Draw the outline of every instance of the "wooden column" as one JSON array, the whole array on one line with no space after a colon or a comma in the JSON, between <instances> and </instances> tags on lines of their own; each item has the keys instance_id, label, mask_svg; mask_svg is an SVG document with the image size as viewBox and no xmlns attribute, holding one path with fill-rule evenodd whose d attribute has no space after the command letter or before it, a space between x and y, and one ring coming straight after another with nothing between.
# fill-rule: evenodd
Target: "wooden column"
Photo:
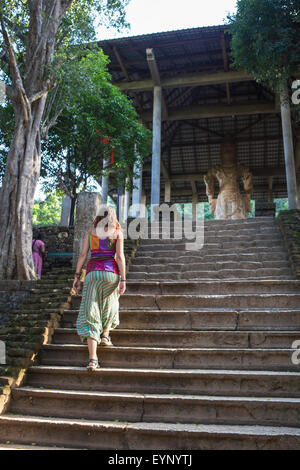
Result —
<instances>
[{"instance_id":1,"label":"wooden column","mask_svg":"<svg viewBox=\"0 0 300 470\"><path fill-rule=\"evenodd\" d=\"M169 203L171 202L171 181L169 180L168 179L165 183L165 193L164 202Z\"/></svg>"},{"instance_id":2,"label":"wooden column","mask_svg":"<svg viewBox=\"0 0 300 470\"><path fill-rule=\"evenodd\" d=\"M124 198L124 202L123 213L122 222L124 222L125 223L127 221L129 213L130 201L130 191L126 189L125 188ZM128 179L126 179L126 184L128 184Z\"/></svg>"},{"instance_id":3,"label":"wooden column","mask_svg":"<svg viewBox=\"0 0 300 470\"><path fill-rule=\"evenodd\" d=\"M101 183L102 195L103 204L107 204L108 193L109 177L104 175L103 174ZM109 163L104 157L103 160L103 170L105 171L107 168L109 164Z\"/></svg>"},{"instance_id":4,"label":"wooden column","mask_svg":"<svg viewBox=\"0 0 300 470\"><path fill-rule=\"evenodd\" d=\"M118 221L121 223L122 223L122 216L124 199L123 192L123 184L121 181L123 180L119 181L117 189L117 208L116 212ZM120 180L121 179L123 175L123 172L120 170L118 170L118 175Z\"/></svg>"},{"instance_id":5,"label":"wooden column","mask_svg":"<svg viewBox=\"0 0 300 470\"><path fill-rule=\"evenodd\" d=\"M68 196L64 196L62 200L62 206L60 224L58 225L62 226L66 226L65 227L69 226L70 220L71 203L72 201L70 197Z\"/></svg>"},{"instance_id":6,"label":"wooden column","mask_svg":"<svg viewBox=\"0 0 300 470\"><path fill-rule=\"evenodd\" d=\"M269 202L273 202L273 176L270 176L268 179L268 200Z\"/></svg>"},{"instance_id":7,"label":"wooden column","mask_svg":"<svg viewBox=\"0 0 300 470\"><path fill-rule=\"evenodd\" d=\"M289 209L296 209L298 206L298 202L297 187L296 178L295 163L294 154L293 139L291 121L291 112L290 108L289 95L287 85L285 85L282 90L280 95L281 105L282 130L283 132L284 154L285 158L286 178L287 184L289 207Z\"/></svg>"},{"instance_id":8,"label":"wooden column","mask_svg":"<svg viewBox=\"0 0 300 470\"><path fill-rule=\"evenodd\" d=\"M151 220L154 220L154 207L159 206L160 202L160 177L161 155L161 113L162 105L162 90L160 86L155 86L154 89L153 116L153 131L152 154L152 166L151 189Z\"/></svg>"},{"instance_id":9,"label":"wooden column","mask_svg":"<svg viewBox=\"0 0 300 470\"><path fill-rule=\"evenodd\" d=\"M147 200L146 195L144 190L142 189L141 199L141 203L143 206L142 213L141 211L140 217L144 217L146 218L148 214L147 213Z\"/></svg>"},{"instance_id":10,"label":"wooden column","mask_svg":"<svg viewBox=\"0 0 300 470\"><path fill-rule=\"evenodd\" d=\"M197 220L197 213L198 195L196 183L195 181L191 181L192 191L192 220L195 221Z\"/></svg>"},{"instance_id":11,"label":"wooden column","mask_svg":"<svg viewBox=\"0 0 300 470\"><path fill-rule=\"evenodd\" d=\"M137 188L133 188L132 195L132 199L133 211L132 215L133 217L137 217L140 215L138 210L133 206L140 204L141 204L142 188L142 167L138 167L137 163L134 166L134 174L138 175L133 177L133 186L137 186Z\"/></svg>"}]
</instances>

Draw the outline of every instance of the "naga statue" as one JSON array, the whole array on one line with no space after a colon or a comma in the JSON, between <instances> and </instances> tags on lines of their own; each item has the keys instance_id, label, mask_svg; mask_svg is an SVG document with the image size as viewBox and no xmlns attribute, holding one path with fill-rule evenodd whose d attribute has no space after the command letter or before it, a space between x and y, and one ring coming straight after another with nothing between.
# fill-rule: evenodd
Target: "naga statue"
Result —
<instances>
[{"instance_id":1,"label":"naga statue","mask_svg":"<svg viewBox=\"0 0 300 470\"><path fill-rule=\"evenodd\" d=\"M231 135L226 135L221 146L221 165L217 165L208 171L204 177L204 181L206 185L206 192L210 207L210 212L215 215L215 219L238 219L247 217L247 213L251 212L251 196L253 188L252 181L252 175L247 166L238 163L236 159L236 145ZM214 198L215 184L217 178L219 185L219 193L217 199ZM246 195L241 194L239 184L241 177Z\"/></svg>"}]
</instances>

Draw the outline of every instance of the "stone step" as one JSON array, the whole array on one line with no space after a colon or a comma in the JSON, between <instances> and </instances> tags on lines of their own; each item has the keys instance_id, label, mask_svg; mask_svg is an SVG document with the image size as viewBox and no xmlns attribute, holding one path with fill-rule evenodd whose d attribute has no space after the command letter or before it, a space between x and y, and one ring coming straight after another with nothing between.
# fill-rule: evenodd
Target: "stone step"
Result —
<instances>
[{"instance_id":1,"label":"stone step","mask_svg":"<svg viewBox=\"0 0 300 470\"><path fill-rule=\"evenodd\" d=\"M280 227L277 219L270 217L250 217L252 218L240 219L232 219L228 220L224 219L220 219L200 220L196 222L192 221L189 221L193 228L197 226L200 223L204 223L205 227L212 229L218 228L219 229L225 230L229 228L236 229L239 227L257 227L261 228L274 227ZM163 222L152 222L148 221L148 226L153 228L159 226ZM178 222L168 221L168 224L170 224L170 227L176 226Z\"/></svg>"},{"instance_id":2,"label":"stone step","mask_svg":"<svg viewBox=\"0 0 300 470\"><path fill-rule=\"evenodd\" d=\"M223 294L244 294L249 293L253 294L274 293L293 293L300 294L300 280L280 280L273 279L269 280L241 280L207 281L140 281L128 280L126 292L122 298L129 294L155 294L159 295L180 294Z\"/></svg>"},{"instance_id":3,"label":"stone step","mask_svg":"<svg viewBox=\"0 0 300 470\"><path fill-rule=\"evenodd\" d=\"M56 301L56 296L51 298L53 299L52 300L48 300L44 302L23 303L18 309L15 309L15 313L27 312L30 313L31 311L34 312L40 311L41 309L49 311L49 310L54 311L59 311L60 308L67 308L68 305L66 301L68 296L64 295L63 299L60 301Z\"/></svg>"},{"instance_id":4,"label":"stone step","mask_svg":"<svg viewBox=\"0 0 300 470\"><path fill-rule=\"evenodd\" d=\"M281 236L281 231L279 226L272 226L274 225L266 226L257 224L252 226L240 226L239 228L225 227L213 228L204 224L204 234L208 236L225 236L234 237L243 235L247 236L252 234L254 236L264 234L268 236ZM179 238L185 235L187 231L188 236L190 232L190 227L186 230L182 227L167 226L167 229L160 227L159 229L155 228L145 231L145 235L149 238L155 237L172 238ZM197 230L193 226L193 233L197 233L203 229L203 225L199 225Z\"/></svg>"},{"instance_id":5,"label":"stone step","mask_svg":"<svg viewBox=\"0 0 300 470\"><path fill-rule=\"evenodd\" d=\"M226 370L186 369L169 369L161 370L157 369L111 368L100 368L92 374L88 373L84 367L66 367L49 365L51 366L33 366L28 369L25 385L31 386L36 388L96 391L117 392L158 393L196 394L204 394L216 396L224 395L235 396L249 396L300 397L300 376L299 372L246 371Z\"/></svg>"},{"instance_id":6,"label":"stone step","mask_svg":"<svg viewBox=\"0 0 300 470\"><path fill-rule=\"evenodd\" d=\"M8 450L17 451L24 450L35 451L33 450L39 451L46 450L44 451L57 450L75 450L75 449L53 446L52 447L38 446L34 443L30 445L24 445L16 443L10 443L8 444L0 443L0 452L1 450L10 451Z\"/></svg>"},{"instance_id":7,"label":"stone step","mask_svg":"<svg viewBox=\"0 0 300 470\"><path fill-rule=\"evenodd\" d=\"M126 294L120 297L120 305L124 308L141 308L158 309L162 310L171 308L175 309L212 308L237 308L241 309L250 308L286 308L290 309L299 307L300 303L300 294L283 294L277 293L275 294L239 294L217 295L200 295L195 294L187 295L188 294L168 295ZM79 295L76 299L72 299L72 306L75 308L79 306L80 300Z\"/></svg>"},{"instance_id":8,"label":"stone step","mask_svg":"<svg viewBox=\"0 0 300 470\"><path fill-rule=\"evenodd\" d=\"M242 280L247 281L277 280L280 281L295 280L295 277L290 268L282 268L278 269L272 268L263 268L254 270L244 269L229 269L198 272L200 271L177 272L163 271L160 273L149 273L148 270L145 272L128 272L127 275L128 285L130 281L137 282L153 281L160 282L162 278L167 281L188 282L195 281L200 282L205 281L218 282ZM68 281L72 284L74 278ZM46 305L47 308L52 304L50 303ZM59 306L62 304L56 304Z\"/></svg>"},{"instance_id":9,"label":"stone step","mask_svg":"<svg viewBox=\"0 0 300 470\"><path fill-rule=\"evenodd\" d=\"M290 348L293 343L298 340L300 346L300 331L296 332L266 332L236 331L232 332L226 331L207 331L165 330L150 330L124 329L118 328L110 332L113 344L118 347L123 346L143 347L192 348L260 348L264 349L281 348ZM57 328L52 339L52 344L82 344L75 328Z\"/></svg>"},{"instance_id":10,"label":"stone step","mask_svg":"<svg viewBox=\"0 0 300 470\"><path fill-rule=\"evenodd\" d=\"M229 235L221 235L215 234L209 235L204 233L204 244L220 244L233 243L237 245L246 243L251 245L253 243L254 247L262 242L267 242L275 245L282 244L283 240L282 236L280 232L274 233L270 232L269 234L260 233L243 235L236 234L231 236ZM151 238L142 238L138 250L139 250L143 247L151 245L164 245L168 246L171 245L175 247L184 243L188 243L194 239L192 237L186 238L182 236L177 238L159 238L151 235Z\"/></svg>"},{"instance_id":11,"label":"stone step","mask_svg":"<svg viewBox=\"0 0 300 470\"><path fill-rule=\"evenodd\" d=\"M264 370L299 371L299 365L293 364L292 359L292 355L295 349L276 349L246 348L242 349L222 348L175 348L135 347L100 347L98 349L100 362L102 367L112 367L141 368L150 367L160 369L168 368L191 369L199 368L224 369L249 370ZM46 365L81 366L86 366L87 362L87 347L84 345L65 345L48 344L43 345L39 353L39 364Z\"/></svg>"},{"instance_id":12,"label":"stone step","mask_svg":"<svg viewBox=\"0 0 300 470\"><path fill-rule=\"evenodd\" d=\"M17 309L13 311L17 314L13 316L15 321L19 317L21 317L30 319L31 318L36 318L38 314L40 317L40 309L36 308L31 311L31 306L26 306L26 308L22 306L18 309ZM60 308L43 308L44 318L46 313L47 314L49 315L49 318L52 313L59 313L63 310Z\"/></svg>"},{"instance_id":13,"label":"stone step","mask_svg":"<svg viewBox=\"0 0 300 470\"><path fill-rule=\"evenodd\" d=\"M291 427L214 425L195 424L141 423L114 422L58 418L47 418L32 416L14 416L10 414L0 415L0 441L12 440L24 444L29 444L34 441L39 445L56 445L58 441L61 446L73 448L82 448L82 442L87 449L120 450L180 450L184 449L231 450L300 450L300 429Z\"/></svg>"},{"instance_id":14,"label":"stone step","mask_svg":"<svg viewBox=\"0 0 300 470\"><path fill-rule=\"evenodd\" d=\"M239 226L255 226L257 225L261 227L274 226L278 227L278 220L272 217L251 217L244 219L235 219L227 220L223 219L215 220L217 219L208 220L204 220L204 224L209 227L222 227L227 228L231 226L236 229Z\"/></svg>"},{"instance_id":15,"label":"stone step","mask_svg":"<svg viewBox=\"0 0 300 470\"><path fill-rule=\"evenodd\" d=\"M142 248L137 250L135 257L136 259L140 256L147 256L153 259L160 257L170 257L170 254L172 254L172 259L182 256L200 256L202 257L208 255L225 255L234 253L236 256L249 254L254 255L267 254L269 253L272 257L273 249L275 253L279 252L286 255L286 251L284 247L275 247L273 248L269 246L255 247L236 247L231 248L213 247L206 245L202 248L198 250L187 250L185 246L181 249L175 248L177 249L164 249L163 245L158 246L152 250L144 249Z\"/></svg>"},{"instance_id":16,"label":"stone step","mask_svg":"<svg viewBox=\"0 0 300 470\"><path fill-rule=\"evenodd\" d=\"M198 395L164 394L147 394L114 392L55 390L45 390L29 387L19 387L12 390L12 400L10 412L25 415L32 414L39 416L60 418L128 421L133 422L153 422L197 424L255 425L300 427L300 398L266 397L237 397Z\"/></svg>"},{"instance_id":17,"label":"stone step","mask_svg":"<svg viewBox=\"0 0 300 470\"><path fill-rule=\"evenodd\" d=\"M230 241L218 242L211 242L204 241L203 245L199 246L201 250L213 250L214 252L219 249L235 251L239 249L247 250L260 249L264 251L271 246L275 246L277 251L281 249L284 250L285 248L282 240L278 241L275 244L272 240L268 240L264 239L257 241L256 240L239 242ZM175 242L171 243L168 239L167 241L161 240L148 240L152 243L145 243L146 241L144 239L137 249L137 253L144 252L146 253L152 251L156 252L165 251L187 251L188 247L187 245L194 243L194 240L180 241L176 243ZM194 250L192 248L188 251L192 251L200 251L195 248Z\"/></svg>"},{"instance_id":18,"label":"stone step","mask_svg":"<svg viewBox=\"0 0 300 470\"><path fill-rule=\"evenodd\" d=\"M270 262L285 261L289 262L287 253L280 251L272 253L267 253L253 254L249 253L245 254L230 253L226 254L203 254L201 249L196 255L189 255L189 252L184 253L176 258L176 262L181 263L196 263L200 261L203 262L225 262L229 261L232 262L236 261L247 262ZM150 265L154 262L158 264L170 263L170 257L160 257L156 256L155 259L147 255L137 254L132 260L130 270L131 272L131 267L139 264Z\"/></svg>"},{"instance_id":19,"label":"stone step","mask_svg":"<svg viewBox=\"0 0 300 470\"><path fill-rule=\"evenodd\" d=\"M174 259L160 265L155 259L152 264L136 263L130 266L130 274L138 272L158 273L167 271L174 272L179 272L181 273L191 271L193 272L198 271L200 275L202 271L220 271L228 269L233 270L249 270L249 271L265 269L283 270L290 269L289 261L266 261L262 262L256 261L224 261L206 262L198 260L198 262L180 263Z\"/></svg>"},{"instance_id":20,"label":"stone step","mask_svg":"<svg viewBox=\"0 0 300 470\"><path fill-rule=\"evenodd\" d=\"M41 289L49 291L50 290L58 290L62 289L67 290L67 289L70 290L70 283L69 281L65 282L58 282L51 280L46 280L44 281L40 280L42 281L37 281L37 289Z\"/></svg>"},{"instance_id":21,"label":"stone step","mask_svg":"<svg viewBox=\"0 0 300 470\"><path fill-rule=\"evenodd\" d=\"M34 299L42 295L44 299L49 299L53 298L54 295L56 299L61 299L65 298L65 295L69 293L70 289L69 283L68 285L63 284L59 287L57 286L53 287L48 284L49 285L45 284L42 286L37 286L37 288L30 289L30 293L32 294L32 298Z\"/></svg>"},{"instance_id":22,"label":"stone step","mask_svg":"<svg viewBox=\"0 0 300 470\"><path fill-rule=\"evenodd\" d=\"M120 309L120 325L123 328L138 329L147 329L190 330L235 330L239 331L250 330L257 330L272 331L281 330L300 331L300 309L249 309L243 310L223 309L225 308L217 309L210 308L208 309L174 310L163 310L151 309L147 310L125 309ZM74 327L78 314L78 310L65 310L62 319L61 326Z\"/></svg>"},{"instance_id":23,"label":"stone step","mask_svg":"<svg viewBox=\"0 0 300 470\"><path fill-rule=\"evenodd\" d=\"M282 270L275 272L267 270L260 270L260 272L254 271L249 272L249 270L232 270L210 271L203 271L200 275L198 271L194 271L182 273L175 273L163 272L158 275L158 273L127 273L127 280L138 280L159 281L163 277L167 280L194 280L201 281L205 280L209 281L232 280L242 279L251 281L252 280L291 280L296 279L290 270Z\"/></svg>"}]
</instances>

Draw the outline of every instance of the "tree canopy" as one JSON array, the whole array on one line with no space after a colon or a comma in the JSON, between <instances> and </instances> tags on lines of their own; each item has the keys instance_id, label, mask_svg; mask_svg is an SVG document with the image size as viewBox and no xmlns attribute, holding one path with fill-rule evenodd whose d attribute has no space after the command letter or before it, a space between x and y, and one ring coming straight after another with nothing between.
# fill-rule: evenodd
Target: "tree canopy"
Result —
<instances>
[{"instance_id":1,"label":"tree canopy","mask_svg":"<svg viewBox=\"0 0 300 470\"><path fill-rule=\"evenodd\" d=\"M236 13L228 16L228 21L232 35L232 53L234 60L233 66L253 75L257 82L265 81L276 91L299 70L300 62L300 0L238 0Z\"/></svg>"},{"instance_id":2,"label":"tree canopy","mask_svg":"<svg viewBox=\"0 0 300 470\"><path fill-rule=\"evenodd\" d=\"M48 167L50 174L55 166L62 170L61 164L63 160L79 170L84 182L89 175L99 179L103 173L102 160L107 160L107 169L106 173L111 175L111 184L116 187L120 182L120 170L122 170L122 181L128 176L132 180L134 162L141 161L148 155L150 150L151 132L138 122L138 116L130 99L110 82L111 78L107 70L108 59L101 50L86 50L80 52L80 56L75 58L62 69L59 87L48 95L48 99L51 104L52 113L45 118L44 122L52 122L53 116L57 123L47 134L47 138L43 144L44 156L42 162L48 161L48 165L42 165L42 169ZM60 113L56 119L57 107ZM47 170L41 174L46 177Z\"/></svg>"}]
</instances>

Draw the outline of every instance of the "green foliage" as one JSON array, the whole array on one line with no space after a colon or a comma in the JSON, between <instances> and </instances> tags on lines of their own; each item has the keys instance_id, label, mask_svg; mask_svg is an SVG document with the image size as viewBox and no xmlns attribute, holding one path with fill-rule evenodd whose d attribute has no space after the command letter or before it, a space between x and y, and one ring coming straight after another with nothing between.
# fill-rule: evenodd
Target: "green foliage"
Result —
<instances>
[{"instance_id":1,"label":"green foliage","mask_svg":"<svg viewBox=\"0 0 300 470\"><path fill-rule=\"evenodd\" d=\"M151 132L143 127L138 121L138 116L130 100L115 86L110 83L111 78L107 70L108 59L101 50L84 50L75 55L74 59L60 68L59 89L49 94L49 101L52 101L52 110L47 120L52 120L57 108L61 106L62 110L55 126L49 131L47 140L43 143L42 176L48 177L58 170L60 174L59 185L63 177L64 182L77 179L76 187L82 180L86 189L88 177L92 176L99 180L103 173L101 160L105 158L108 162L107 174L111 176L111 187L115 187L128 176L130 180L128 190L131 186L133 164L138 160L142 162L149 154L150 150ZM114 148L114 163L111 163L111 148ZM104 136L110 139L108 143L103 143Z\"/></svg>"},{"instance_id":2,"label":"green foliage","mask_svg":"<svg viewBox=\"0 0 300 470\"><path fill-rule=\"evenodd\" d=\"M253 75L258 82L265 81L276 91L292 76L295 70L299 70L300 60L300 11L299 0L237 0L237 12L233 15L228 17L232 39L232 51L235 67Z\"/></svg>"},{"instance_id":3,"label":"green foliage","mask_svg":"<svg viewBox=\"0 0 300 470\"><path fill-rule=\"evenodd\" d=\"M63 193L59 190L55 192L46 192L46 199L43 201L35 200L33 208L33 216L32 221L33 225L38 226L58 225L60 221L61 213L61 209Z\"/></svg>"},{"instance_id":4,"label":"green foliage","mask_svg":"<svg viewBox=\"0 0 300 470\"><path fill-rule=\"evenodd\" d=\"M250 201L251 205L251 213L248 213L248 217L255 217L255 200L252 200Z\"/></svg>"},{"instance_id":5,"label":"green foliage","mask_svg":"<svg viewBox=\"0 0 300 470\"><path fill-rule=\"evenodd\" d=\"M274 201L276 205L276 217L277 217L280 211L284 210L288 210L289 208L288 199L286 198L276 198L278 199L274 199Z\"/></svg>"}]
</instances>

